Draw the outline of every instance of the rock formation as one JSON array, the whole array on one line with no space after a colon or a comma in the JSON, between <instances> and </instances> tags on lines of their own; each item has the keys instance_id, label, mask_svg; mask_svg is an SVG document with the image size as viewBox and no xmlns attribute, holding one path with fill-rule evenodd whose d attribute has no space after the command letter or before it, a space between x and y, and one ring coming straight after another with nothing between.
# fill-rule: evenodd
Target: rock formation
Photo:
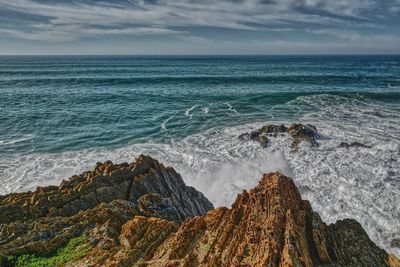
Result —
<instances>
[{"instance_id":1,"label":"rock formation","mask_svg":"<svg viewBox=\"0 0 400 267\"><path fill-rule=\"evenodd\" d=\"M120 199L135 203L147 205L175 209L177 221L182 221L188 217L204 214L208 210L213 208L212 204L199 192L193 188L185 185L180 175L172 168L164 166L152 158L141 155L136 162L130 163L114 164L110 161L103 163L98 163L93 171L89 171L73 176L67 181L63 181L60 186L38 187L35 192L15 193L0 197L0 223L7 223L19 220L35 219L40 217L71 216L82 210L87 210L95 207L101 203L109 203L114 200ZM159 194L158 198L151 197L143 198L148 193Z\"/></svg>"},{"instance_id":2,"label":"rock formation","mask_svg":"<svg viewBox=\"0 0 400 267\"><path fill-rule=\"evenodd\" d=\"M399 262L394 256L390 256L383 250L379 248L370 240L360 224L354 220L348 219L328 225L321 221L319 215L312 210L309 202L301 199L300 193L291 179L279 173L271 173L264 175L257 187L248 192L244 192L238 196L231 209L221 208L208 212L205 216L192 218L184 222L176 233L172 234L156 252L149 262L150 266L165 266L177 260L183 267L187 262L195 263L205 266L399 266Z\"/></svg>"},{"instance_id":3,"label":"rock formation","mask_svg":"<svg viewBox=\"0 0 400 267\"><path fill-rule=\"evenodd\" d=\"M346 219L327 226L312 209L309 202L301 199L300 193L292 180L280 173L265 174L256 188L240 193L231 208L222 207L212 210L212 205L202 194L184 184L180 176L171 168L166 168L150 157L140 156L135 163L115 165L109 162L97 165L94 171L75 176L58 187L45 187L32 192L6 195L0 198L0 214L7 214L0 217L0 266L28 266L32 262L50 262L56 266L249 266L400 266L399 260L374 244L357 221ZM70 243L75 238L80 238L73 247ZM70 251L76 251L77 255L71 255Z\"/></svg>"},{"instance_id":4,"label":"rock formation","mask_svg":"<svg viewBox=\"0 0 400 267\"><path fill-rule=\"evenodd\" d=\"M341 148L347 148L345 149L354 148L370 148L372 147L358 142L350 142L352 143L341 142L338 147Z\"/></svg>"},{"instance_id":5,"label":"rock formation","mask_svg":"<svg viewBox=\"0 0 400 267\"><path fill-rule=\"evenodd\" d=\"M113 164L112 162L98 163L93 171L84 172L80 175L73 176L67 181L63 181L60 186L38 187L35 192L15 193L0 197L0 253L8 255L17 255L27 253L33 253L41 255L48 255L58 247L66 243L71 237L80 235L98 225L105 225L105 229L120 226L135 215L154 216L182 223L187 218L204 214L214 206L202 194L193 188L185 185L181 177L173 168L165 167L157 161L149 157L141 155L134 163Z\"/></svg>"},{"instance_id":6,"label":"rock formation","mask_svg":"<svg viewBox=\"0 0 400 267\"><path fill-rule=\"evenodd\" d=\"M276 137L280 134L289 134L293 140L291 144L292 151L297 151L301 142L304 141L310 142L311 146L317 146L320 144L316 141L321 137L317 130L315 126L309 124L305 125L301 124L293 124L288 127L284 125L278 125L268 124L257 130L249 133L244 133L239 136L239 140L245 141L250 140L259 142L262 147L266 147L269 143L271 137Z\"/></svg>"}]
</instances>

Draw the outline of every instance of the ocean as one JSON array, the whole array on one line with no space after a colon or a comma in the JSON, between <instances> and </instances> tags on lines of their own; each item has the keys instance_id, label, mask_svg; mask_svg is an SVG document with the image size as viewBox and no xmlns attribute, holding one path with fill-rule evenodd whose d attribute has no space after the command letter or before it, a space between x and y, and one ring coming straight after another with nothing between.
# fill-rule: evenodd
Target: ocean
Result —
<instances>
[{"instance_id":1,"label":"ocean","mask_svg":"<svg viewBox=\"0 0 400 267\"><path fill-rule=\"evenodd\" d=\"M31 190L40 185L59 184L62 179L92 168L99 161L111 160L115 162L132 161L141 153L147 154L174 168L181 173L185 182L202 192L216 205L230 205L241 190L254 187L264 172L279 171L292 176L304 199L308 199L324 221L330 222L349 217L359 221L376 244L400 256L400 224L400 56L151 56L84 56L53 57L1 56L0 61L0 194ZM257 143L240 141L237 136L268 123L290 124L297 122L314 124L322 136L319 147L311 147L304 142L297 153L292 153L288 137L278 137L266 148L261 148ZM348 148L338 147L341 142L359 142L370 147Z\"/></svg>"}]
</instances>

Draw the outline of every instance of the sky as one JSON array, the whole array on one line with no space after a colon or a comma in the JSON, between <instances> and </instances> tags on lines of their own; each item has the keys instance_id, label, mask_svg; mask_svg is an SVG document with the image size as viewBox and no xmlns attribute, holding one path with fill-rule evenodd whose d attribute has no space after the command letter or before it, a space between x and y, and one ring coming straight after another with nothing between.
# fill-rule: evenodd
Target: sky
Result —
<instances>
[{"instance_id":1,"label":"sky","mask_svg":"<svg viewBox=\"0 0 400 267\"><path fill-rule=\"evenodd\" d=\"M74 55L90 54L101 55L121 55L220 54L400 54L400 0L234 0L121 0L107 1L85 0L0 0L0 54L5 55L45 54Z\"/></svg>"}]
</instances>

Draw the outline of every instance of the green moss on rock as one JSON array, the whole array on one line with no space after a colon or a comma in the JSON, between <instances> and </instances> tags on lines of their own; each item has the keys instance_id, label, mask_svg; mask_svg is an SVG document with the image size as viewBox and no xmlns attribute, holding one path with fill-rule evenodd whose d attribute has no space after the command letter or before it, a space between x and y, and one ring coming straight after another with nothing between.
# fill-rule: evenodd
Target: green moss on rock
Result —
<instances>
[{"instance_id":1,"label":"green moss on rock","mask_svg":"<svg viewBox=\"0 0 400 267\"><path fill-rule=\"evenodd\" d=\"M68 262L76 260L82 257L91 250L91 248L86 237L82 236L70 239L68 243L63 247L59 248L52 256L48 257L41 257L34 254L29 254L21 255L17 257L13 256L7 257L8 266L27 267L46 267L61 266Z\"/></svg>"}]
</instances>

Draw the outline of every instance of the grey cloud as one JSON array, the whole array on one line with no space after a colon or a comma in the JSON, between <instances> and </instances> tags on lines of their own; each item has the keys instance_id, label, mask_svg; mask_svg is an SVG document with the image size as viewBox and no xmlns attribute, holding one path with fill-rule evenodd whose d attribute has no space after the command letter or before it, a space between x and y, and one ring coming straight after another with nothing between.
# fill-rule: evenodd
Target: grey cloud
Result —
<instances>
[{"instance_id":1,"label":"grey cloud","mask_svg":"<svg viewBox=\"0 0 400 267\"><path fill-rule=\"evenodd\" d=\"M316 26L316 30L338 28L348 28L355 32L362 28L379 27L382 23L382 14L399 11L400 1L392 0L391 4L384 5L378 0L338 0L334 1L316 0L222 0L218 1L210 0L199 1L185 0L123 0L115 1L69 0L63 1L55 0L0 0L0 12L18 13L20 25L9 23L0 25L0 32L22 39L38 39L58 41L72 40L82 38L88 35L104 35L108 34L119 35L145 35L189 33L196 27L206 27L233 30L256 31L280 31L280 29L305 29ZM380 19L376 19L379 13Z\"/></svg>"}]
</instances>

